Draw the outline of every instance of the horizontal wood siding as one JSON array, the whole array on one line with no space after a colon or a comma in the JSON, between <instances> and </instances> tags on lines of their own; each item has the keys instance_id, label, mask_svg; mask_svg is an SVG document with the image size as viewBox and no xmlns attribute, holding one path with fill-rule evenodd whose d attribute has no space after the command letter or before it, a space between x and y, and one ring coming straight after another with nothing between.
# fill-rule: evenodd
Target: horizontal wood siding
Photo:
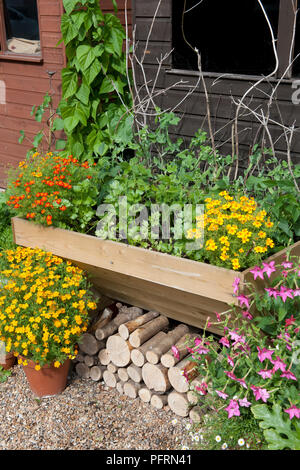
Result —
<instances>
[{"instance_id":1,"label":"horizontal wood siding","mask_svg":"<svg viewBox=\"0 0 300 470\"><path fill-rule=\"evenodd\" d=\"M180 103L188 91L196 84L198 77L197 72L172 69L172 54L170 54L162 69L157 84L158 91L176 84L175 88L163 95L158 103L162 109L175 109L182 118L180 125L170 131L176 135L180 135L188 140L199 128L208 129L206 117L206 102L203 87L201 82L192 95ZM212 125L216 135L217 144L225 154L231 153L231 129L236 107L232 100L237 101L254 82L253 78L245 76L224 76L220 78L215 74L205 74L205 79L211 102ZM172 50L172 0L162 0L161 6L158 12L156 21L153 26L144 61L146 77L151 86L155 78L157 70L157 59ZM286 80L278 87L276 95L279 106L273 108L271 118L275 120L281 120L286 126L295 123L296 131L293 143L292 154L295 161L300 161L300 105L292 104L292 96L294 91L291 80ZM133 13L135 17L137 36L140 54L143 52L154 13L159 0L136 0ZM242 153L248 155L254 137L259 130L260 124L254 117L242 111L239 127L239 139ZM269 83L264 82L252 91L245 103L251 99L252 110L261 105L267 106L266 93L270 93L276 81ZM274 125L269 125L276 145L279 157L284 157L286 146L281 127ZM142 74L138 72L138 87L144 83Z\"/></svg>"},{"instance_id":2,"label":"horizontal wood siding","mask_svg":"<svg viewBox=\"0 0 300 470\"><path fill-rule=\"evenodd\" d=\"M24 159L27 151L31 146L29 142L17 143L20 136L19 130L23 129L28 137L32 138L41 129L41 125L35 122L34 118L30 116L33 105L40 105L45 94L49 89L49 82L47 70L56 71L53 81L53 88L55 92L54 105L57 106L61 96L61 71L65 64L65 56L63 43L56 48L57 43L61 37L60 28L60 21L63 11L62 0L37 0L40 14L40 30L43 62L39 63L7 60L0 59L0 83L5 82L6 92L5 104L0 104L0 187L5 187L6 175L8 166L16 166L20 160ZM125 0L117 0L119 8L118 15L123 25L125 25ZM113 13L113 6L111 0L101 0L100 5L104 13ZM127 2L128 10L128 23L130 32L132 23L131 14L131 0Z\"/></svg>"},{"instance_id":3,"label":"horizontal wood siding","mask_svg":"<svg viewBox=\"0 0 300 470\"><path fill-rule=\"evenodd\" d=\"M0 60L0 80L4 80L6 87L6 104L0 107L0 186L5 186L6 173L8 165L16 166L18 162L24 158L28 149L32 145L27 141L20 145L18 141L21 129L25 130L27 136L31 140L40 129L40 125L29 115L33 105L40 105L45 94L49 89L49 82L47 70L56 71L53 81L54 97L54 105L58 104L61 94L61 84L60 73L65 63L63 45L55 46L60 38L60 19L62 12L62 0L38 0L38 5L40 17L40 33L42 48L42 55L43 61L39 63L4 60Z\"/></svg>"}]
</instances>

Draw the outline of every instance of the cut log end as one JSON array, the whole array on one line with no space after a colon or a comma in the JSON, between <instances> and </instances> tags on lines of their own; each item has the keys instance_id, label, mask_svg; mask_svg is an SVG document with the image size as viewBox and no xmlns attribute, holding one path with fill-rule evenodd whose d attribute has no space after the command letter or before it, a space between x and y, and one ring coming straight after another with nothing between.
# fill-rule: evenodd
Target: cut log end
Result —
<instances>
[{"instance_id":1,"label":"cut log end","mask_svg":"<svg viewBox=\"0 0 300 470\"><path fill-rule=\"evenodd\" d=\"M189 402L188 402L186 394L182 394L175 391L172 391L168 396L168 404L171 410L176 414L182 417L185 417L189 415Z\"/></svg>"}]
</instances>

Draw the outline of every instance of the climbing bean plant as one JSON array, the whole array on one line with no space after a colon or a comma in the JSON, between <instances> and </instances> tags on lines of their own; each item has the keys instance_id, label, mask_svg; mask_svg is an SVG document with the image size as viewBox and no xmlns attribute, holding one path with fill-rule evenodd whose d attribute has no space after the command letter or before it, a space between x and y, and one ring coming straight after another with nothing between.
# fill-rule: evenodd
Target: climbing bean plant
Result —
<instances>
[{"instance_id":1,"label":"climbing bean plant","mask_svg":"<svg viewBox=\"0 0 300 470\"><path fill-rule=\"evenodd\" d=\"M125 37L125 32L118 17L114 14L102 12L99 0L63 0L65 12L62 16L61 21L62 40L65 45L67 61L67 66L62 71L62 99L59 105L59 109L64 125L64 129L67 136L67 146L66 151L75 155L79 159L91 156L101 156L108 153L113 147L114 142L126 142L131 136L132 123L131 118L126 111L130 105L130 96L126 71L126 61L123 45ZM115 12L117 12L116 0L112 0Z\"/></svg>"}]
</instances>

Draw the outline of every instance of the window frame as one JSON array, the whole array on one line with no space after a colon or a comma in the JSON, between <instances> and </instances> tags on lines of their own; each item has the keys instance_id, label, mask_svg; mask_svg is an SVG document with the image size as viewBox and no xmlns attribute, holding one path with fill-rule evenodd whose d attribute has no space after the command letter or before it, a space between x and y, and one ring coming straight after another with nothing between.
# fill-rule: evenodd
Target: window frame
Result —
<instances>
[{"instance_id":1,"label":"window frame","mask_svg":"<svg viewBox=\"0 0 300 470\"><path fill-rule=\"evenodd\" d=\"M39 30L40 40L40 46L41 52L38 54L21 54L12 52L7 50L6 29L4 15L4 4L3 0L0 0L0 44L6 46L6 50L0 50L0 60L8 60L26 62L37 62L39 63L43 61L42 50L42 42L40 24L41 26L41 21L39 7L39 0L36 0L37 8L37 13Z\"/></svg>"},{"instance_id":2,"label":"window frame","mask_svg":"<svg viewBox=\"0 0 300 470\"><path fill-rule=\"evenodd\" d=\"M293 66L286 72L290 50L291 42L293 34L293 28L294 14L293 7L297 9L297 4L298 0L280 0L279 9L278 25L277 44L277 52L279 63L277 73L272 76L271 80L277 81L280 79L286 81L293 81ZM233 79L250 80L256 80L262 77L262 75L244 74L226 72L226 73L206 71L203 71L203 76L216 78L222 76ZM196 76L199 74L199 70L179 69L175 68L172 59L172 64L170 69L165 71L168 73L183 74L187 76ZM171 19L173 23L172 12L171 14ZM171 38L172 42L173 47L173 38ZM284 73L284 79L282 77Z\"/></svg>"}]
</instances>

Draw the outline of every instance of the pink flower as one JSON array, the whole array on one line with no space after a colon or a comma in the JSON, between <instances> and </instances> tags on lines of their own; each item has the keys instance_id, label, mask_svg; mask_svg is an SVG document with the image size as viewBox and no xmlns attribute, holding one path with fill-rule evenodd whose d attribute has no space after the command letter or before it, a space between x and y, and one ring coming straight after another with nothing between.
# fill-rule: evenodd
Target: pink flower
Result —
<instances>
[{"instance_id":1,"label":"pink flower","mask_svg":"<svg viewBox=\"0 0 300 470\"><path fill-rule=\"evenodd\" d=\"M266 403L270 395L269 394L267 390L259 387L253 386L251 386L251 388L254 394L256 401L257 401L260 399L264 402Z\"/></svg>"},{"instance_id":2,"label":"pink flower","mask_svg":"<svg viewBox=\"0 0 300 470\"><path fill-rule=\"evenodd\" d=\"M253 316L249 313L251 312L246 311L242 311L242 313L243 317L248 319L251 320L253 319Z\"/></svg>"},{"instance_id":3,"label":"pink flower","mask_svg":"<svg viewBox=\"0 0 300 470\"><path fill-rule=\"evenodd\" d=\"M195 347L195 351L192 352L197 352L201 355L202 354L208 354L209 352L209 350L208 349L204 347L203 343L203 339L197 338L196 337L194 341Z\"/></svg>"},{"instance_id":4,"label":"pink flower","mask_svg":"<svg viewBox=\"0 0 300 470\"><path fill-rule=\"evenodd\" d=\"M266 370L261 370L257 373L264 379L272 378L273 372L273 371L271 368L270 370L264 369Z\"/></svg>"},{"instance_id":5,"label":"pink flower","mask_svg":"<svg viewBox=\"0 0 300 470\"><path fill-rule=\"evenodd\" d=\"M241 278L235 277L232 287L234 288L234 294L237 294L239 289L240 279Z\"/></svg>"},{"instance_id":6,"label":"pink flower","mask_svg":"<svg viewBox=\"0 0 300 470\"><path fill-rule=\"evenodd\" d=\"M276 300L277 296L279 296L279 291L275 290L277 289L271 288L265 288L265 289L268 293L269 297L272 297L273 296Z\"/></svg>"},{"instance_id":7,"label":"pink flower","mask_svg":"<svg viewBox=\"0 0 300 470\"><path fill-rule=\"evenodd\" d=\"M203 382L200 386L196 386L195 388L198 392L199 390L200 395L206 395L207 393L208 386L206 382Z\"/></svg>"},{"instance_id":8,"label":"pink flower","mask_svg":"<svg viewBox=\"0 0 300 470\"><path fill-rule=\"evenodd\" d=\"M296 405L292 405L289 409L284 410L285 412L289 414L289 418L292 419L294 417L300 419L300 408L296 407Z\"/></svg>"},{"instance_id":9,"label":"pink flower","mask_svg":"<svg viewBox=\"0 0 300 470\"><path fill-rule=\"evenodd\" d=\"M250 306L248 297L244 295L241 295L236 298L239 300L241 308L244 304L249 311L250 307Z\"/></svg>"},{"instance_id":10,"label":"pink flower","mask_svg":"<svg viewBox=\"0 0 300 470\"><path fill-rule=\"evenodd\" d=\"M230 344L228 338L224 337L222 337L220 341L219 342L219 343L228 348L230 347Z\"/></svg>"},{"instance_id":11,"label":"pink flower","mask_svg":"<svg viewBox=\"0 0 300 470\"><path fill-rule=\"evenodd\" d=\"M261 349L257 346L258 352L258 357L260 361L261 362L262 362L266 359L272 360L272 355L274 352L273 350L269 350L265 348Z\"/></svg>"},{"instance_id":12,"label":"pink flower","mask_svg":"<svg viewBox=\"0 0 300 470\"><path fill-rule=\"evenodd\" d=\"M286 365L278 355L275 360L272 360L271 358L271 363L272 363L274 367L273 366L273 371L281 370L282 372L286 371Z\"/></svg>"},{"instance_id":13,"label":"pink flower","mask_svg":"<svg viewBox=\"0 0 300 470\"><path fill-rule=\"evenodd\" d=\"M233 380L237 380L237 379L234 373L233 373L229 371L224 371L224 372L227 376Z\"/></svg>"},{"instance_id":14,"label":"pink flower","mask_svg":"<svg viewBox=\"0 0 300 470\"><path fill-rule=\"evenodd\" d=\"M288 297L292 299L293 299L293 290L291 289L286 288L285 286L281 286L279 294L283 301L284 303Z\"/></svg>"},{"instance_id":15,"label":"pink flower","mask_svg":"<svg viewBox=\"0 0 300 470\"><path fill-rule=\"evenodd\" d=\"M254 276L254 280L258 279L256 278L258 277L263 280L264 278L264 274L263 274L264 272L260 267L256 266L251 270L250 271L253 275Z\"/></svg>"},{"instance_id":16,"label":"pink flower","mask_svg":"<svg viewBox=\"0 0 300 470\"><path fill-rule=\"evenodd\" d=\"M176 346L172 346L172 349L171 347L173 354L173 355L176 359L180 359L179 351Z\"/></svg>"},{"instance_id":17,"label":"pink flower","mask_svg":"<svg viewBox=\"0 0 300 470\"><path fill-rule=\"evenodd\" d=\"M271 363L274 365L273 370L275 373L277 370L281 370L282 372L286 371L286 365L281 359L278 355L275 360L272 360L271 358Z\"/></svg>"},{"instance_id":18,"label":"pink flower","mask_svg":"<svg viewBox=\"0 0 300 470\"><path fill-rule=\"evenodd\" d=\"M229 334L232 340L235 341L235 345L237 343L241 343L245 344L245 337L240 335L235 331L229 331Z\"/></svg>"},{"instance_id":19,"label":"pink flower","mask_svg":"<svg viewBox=\"0 0 300 470\"><path fill-rule=\"evenodd\" d=\"M248 401L246 397L242 399L239 399L239 405L242 407L247 407L251 406L251 402Z\"/></svg>"},{"instance_id":20,"label":"pink flower","mask_svg":"<svg viewBox=\"0 0 300 470\"><path fill-rule=\"evenodd\" d=\"M291 317L285 320L285 325L286 327L291 325L295 323L295 319L293 315Z\"/></svg>"},{"instance_id":21,"label":"pink flower","mask_svg":"<svg viewBox=\"0 0 300 470\"><path fill-rule=\"evenodd\" d=\"M286 262L282 262L281 264L284 268L288 269L293 267L293 263L292 262L284 261Z\"/></svg>"},{"instance_id":22,"label":"pink flower","mask_svg":"<svg viewBox=\"0 0 300 470\"><path fill-rule=\"evenodd\" d=\"M198 346L196 352L199 352L197 353L201 355L204 354L208 354L209 352L209 350L203 346L199 346L199 348Z\"/></svg>"},{"instance_id":23,"label":"pink flower","mask_svg":"<svg viewBox=\"0 0 300 470\"><path fill-rule=\"evenodd\" d=\"M293 292L294 297L296 297L300 296L300 289L295 289ZM299 277L300 275L300 270L299 272Z\"/></svg>"},{"instance_id":24,"label":"pink flower","mask_svg":"<svg viewBox=\"0 0 300 470\"><path fill-rule=\"evenodd\" d=\"M240 416L239 404L238 403L236 400L230 400L230 402L227 408L224 409L228 412L228 418L230 418L234 416Z\"/></svg>"},{"instance_id":25,"label":"pink flower","mask_svg":"<svg viewBox=\"0 0 300 470\"><path fill-rule=\"evenodd\" d=\"M234 362L232 358L228 355L227 354L227 359L229 364L230 364L231 367L234 367Z\"/></svg>"},{"instance_id":26,"label":"pink flower","mask_svg":"<svg viewBox=\"0 0 300 470\"><path fill-rule=\"evenodd\" d=\"M244 379L236 379L246 390L247 388L247 387L246 383Z\"/></svg>"},{"instance_id":27,"label":"pink flower","mask_svg":"<svg viewBox=\"0 0 300 470\"><path fill-rule=\"evenodd\" d=\"M221 391L216 390L216 392L220 398L224 399L228 398L228 395L225 393Z\"/></svg>"},{"instance_id":28,"label":"pink flower","mask_svg":"<svg viewBox=\"0 0 300 470\"><path fill-rule=\"evenodd\" d=\"M297 381L297 379L295 375L291 372L289 370L287 371L283 371L283 372L280 377L282 377L293 380Z\"/></svg>"},{"instance_id":29,"label":"pink flower","mask_svg":"<svg viewBox=\"0 0 300 470\"><path fill-rule=\"evenodd\" d=\"M263 267L264 265L263 272L265 272L267 275L269 279L271 274L272 273L276 271L275 265L275 261L271 261L270 263L263 262Z\"/></svg>"},{"instance_id":30,"label":"pink flower","mask_svg":"<svg viewBox=\"0 0 300 470\"><path fill-rule=\"evenodd\" d=\"M258 354L258 358L262 363L265 359L269 359L271 362L273 352L275 352L265 348L262 349L261 350L259 346L257 346Z\"/></svg>"},{"instance_id":31,"label":"pink flower","mask_svg":"<svg viewBox=\"0 0 300 470\"><path fill-rule=\"evenodd\" d=\"M221 317L219 313L215 312L216 318L217 316L217 321L220 322L221 321Z\"/></svg>"}]
</instances>

